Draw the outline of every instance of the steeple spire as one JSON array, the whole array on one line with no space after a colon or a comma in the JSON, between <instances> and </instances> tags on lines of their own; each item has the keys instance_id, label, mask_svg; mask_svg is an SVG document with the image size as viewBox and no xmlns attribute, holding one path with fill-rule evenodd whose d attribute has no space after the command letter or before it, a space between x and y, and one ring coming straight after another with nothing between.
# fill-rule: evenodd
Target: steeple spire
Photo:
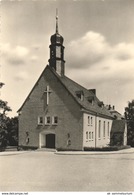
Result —
<instances>
[{"instance_id":1,"label":"steeple spire","mask_svg":"<svg viewBox=\"0 0 134 195\"><path fill-rule=\"evenodd\" d=\"M60 33L58 31L58 9L56 7L56 34Z\"/></svg>"},{"instance_id":2,"label":"steeple spire","mask_svg":"<svg viewBox=\"0 0 134 195\"><path fill-rule=\"evenodd\" d=\"M64 41L63 37L59 34L58 29L58 9L56 9L56 31L54 35L52 35L50 39L51 43L49 47L50 49L50 55L49 64L51 68L52 66L53 70L55 70L58 75L59 73L59 76L64 76L65 68L64 51L63 41Z\"/></svg>"}]
</instances>

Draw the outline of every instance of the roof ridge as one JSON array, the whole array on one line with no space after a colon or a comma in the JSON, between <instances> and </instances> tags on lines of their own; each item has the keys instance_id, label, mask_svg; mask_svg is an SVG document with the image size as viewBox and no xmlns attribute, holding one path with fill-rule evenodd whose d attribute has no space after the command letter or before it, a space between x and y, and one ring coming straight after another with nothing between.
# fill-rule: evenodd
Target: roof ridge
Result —
<instances>
[{"instance_id":1,"label":"roof ridge","mask_svg":"<svg viewBox=\"0 0 134 195\"><path fill-rule=\"evenodd\" d=\"M75 100L81 107L86 109L88 110L90 109L84 106L86 105L83 105L83 102L78 101L74 94L71 92L72 90L68 88L68 86L66 84L67 79L68 81L74 83L77 88L84 88L82 89L89 93L94 95L95 99L97 100L96 105L97 107L97 102L98 102L100 101L92 91L90 91L84 87L80 85L79 84L68 77L64 75L65 76L60 77L54 70L52 70L51 66L50 68L54 74L58 77L60 81L69 92ZM105 108L103 108L104 110L104 112L99 109L101 108L97 108L101 111L98 112L103 115L106 115L112 118L113 118L112 114ZM96 113L98 111L96 110L97 111L94 110L95 108L92 109L90 108L92 111ZM105 112L107 113L104 113Z\"/></svg>"}]
</instances>

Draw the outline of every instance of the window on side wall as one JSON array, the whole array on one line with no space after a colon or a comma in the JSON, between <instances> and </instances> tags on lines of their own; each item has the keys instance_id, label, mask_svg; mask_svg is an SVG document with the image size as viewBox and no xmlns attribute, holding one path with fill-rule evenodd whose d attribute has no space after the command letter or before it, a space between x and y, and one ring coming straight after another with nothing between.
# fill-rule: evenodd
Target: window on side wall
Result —
<instances>
[{"instance_id":1,"label":"window on side wall","mask_svg":"<svg viewBox=\"0 0 134 195\"><path fill-rule=\"evenodd\" d=\"M86 132L86 139L88 142L88 132Z\"/></svg>"},{"instance_id":2,"label":"window on side wall","mask_svg":"<svg viewBox=\"0 0 134 195\"><path fill-rule=\"evenodd\" d=\"M108 138L110 135L110 130L109 121L108 124Z\"/></svg>"},{"instance_id":3,"label":"window on side wall","mask_svg":"<svg viewBox=\"0 0 134 195\"><path fill-rule=\"evenodd\" d=\"M103 136L105 139L105 122L104 120L103 127Z\"/></svg>"},{"instance_id":4,"label":"window on side wall","mask_svg":"<svg viewBox=\"0 0 134 195\"><path fill-rule=\"evenodd\" d=\"M43 125L43 118L44 117L40 116L38 118L38 125Z\"/></svg>"},{"instance_id":5,"label":"window on side wall","mask_svg":"<svg viewBox=\"0 0 134 195\"><path fill-rule=\"evenodd\" d=\"M58 118L59 117L56 116L52 117L52 123L53 125L57 125L58 123Z\"/></svg>"},{"instance_id":6,"label":"window on side wall","mask_svg":"<svg viewBox=\"0 0 134 195\"><path fill-rule=\"evenodd\" d=\"M88 125L90 125L90 116L88 116Z\"/></svg>"},{"instance_id":7,"label":"window on side wall","mask_svg":"<svg viewBox=\"0 0 134 195\"><path fill-rule=\"evenodd\" d=\"M91 117L91 127L93 124L93 117Z\"/></svg>"},{"instance_id":8,"label":"window on side wall","mask_svg":"<svg viewBox=\"0 0 134 195\"><path fill-rule=\"evenodd\" d=\"M89 132L89 139L91 142L91 132Z\"/></svg>"},{"instance_id":9,"label":"window on side wall","mask_svg":"<svg viewBox=\"0 0 134 195\"><path fill-rule=\"evenodd\" d=\"M45 125L50 125L51 121L51 120L50 116L46 116L45 119Z\"/></svg>"},{"instance_id":10,"label":"window on side wall","mask_svg":"<svg viewBox=\"0 0 134 195\"><path fill-rule=\"evenodd\" d=\"M92 142L94 138L94 133L92 131Z\"/></svg>"},{"instance_id":11,"label":"window on side wall","mask_svg":"<svg viewBox=\"0 0 134 195\"><path fill-rule=\"evenodd\" d=\"M88 125L91 125L92 127L93 123L93 117L88 116Z\"/></svg>"}]
</instances>

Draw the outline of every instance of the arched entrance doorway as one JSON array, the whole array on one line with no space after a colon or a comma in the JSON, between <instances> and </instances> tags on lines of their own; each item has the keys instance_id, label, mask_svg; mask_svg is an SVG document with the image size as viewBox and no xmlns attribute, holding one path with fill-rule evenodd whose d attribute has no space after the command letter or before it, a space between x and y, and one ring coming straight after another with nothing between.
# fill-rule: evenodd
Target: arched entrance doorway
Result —
<instances>
[{"instance_id":1,"label":"arched entrance doorway","mask_svg":"<svg viewBox=\"0 0 134 195\"><path fill-rule=\"evenodd\" d=\"M46 137L46 148L55 148L55 134L47 134Z\"/></svg>"}]
</instances>

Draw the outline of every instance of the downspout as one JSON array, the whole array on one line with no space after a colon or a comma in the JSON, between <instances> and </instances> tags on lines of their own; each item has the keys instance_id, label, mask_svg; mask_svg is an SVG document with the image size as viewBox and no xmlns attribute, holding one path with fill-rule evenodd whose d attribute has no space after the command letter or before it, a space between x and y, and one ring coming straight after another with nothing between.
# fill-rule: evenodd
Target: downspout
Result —
<instances>
[{"instance_id":1,"label":"downspout","mask_svg":"<svg viewBox=\"0 0 134 195\"><path fill-rule=\"evenodd\" d=\"M83 130L82 128L82 151L84 151L84 125L85 127L84 122L84 112L82 112L82 116L83 114L82 119L83 120L82 123L83 124L82 126Z\"/></svg>"},{"instance_id":2,"label":"downspout","mask_svg":"<svg viewBox=\"0 0 134 195\"><path fill-rule=\"evenodd\" d=\"M95 119L95 147L96 149L97 137L97 114L96 112Z\"/></svg>"},{"instance_id":3,"label":"downspout","mask_svg":"<svg viewBox=\"0 0 134 195\"><path fill-rule=\"evenodd\" d=\"M39 149L41 149L41 133L39 133Z\"/></svg>"}]
</instances>

